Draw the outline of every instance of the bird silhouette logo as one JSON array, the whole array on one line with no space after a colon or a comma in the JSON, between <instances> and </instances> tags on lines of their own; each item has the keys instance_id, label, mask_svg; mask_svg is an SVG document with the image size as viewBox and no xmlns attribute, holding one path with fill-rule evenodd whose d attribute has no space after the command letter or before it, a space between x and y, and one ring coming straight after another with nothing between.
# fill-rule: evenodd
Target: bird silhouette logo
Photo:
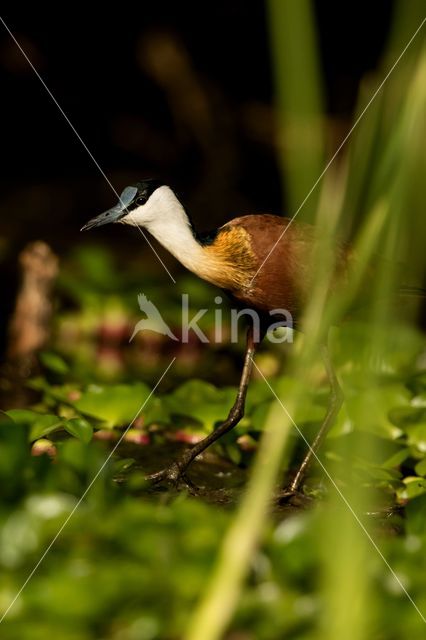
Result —
<instances>
[{"instance_id":1,"label":"bird silhouette logo","mask_svg":"<svg viewBox=\"0 0 426 640\"><path fill-rule=\"evenodd\" d=\"M150 330L167 336L176 341L178 340L162 317L161 313L153 303L143 294L138 294L138 303L142 312L146 314L147 318L141 320L136 324L132 335L129 341L130 343L139 331Z\"/></svg>"}]
</instances>

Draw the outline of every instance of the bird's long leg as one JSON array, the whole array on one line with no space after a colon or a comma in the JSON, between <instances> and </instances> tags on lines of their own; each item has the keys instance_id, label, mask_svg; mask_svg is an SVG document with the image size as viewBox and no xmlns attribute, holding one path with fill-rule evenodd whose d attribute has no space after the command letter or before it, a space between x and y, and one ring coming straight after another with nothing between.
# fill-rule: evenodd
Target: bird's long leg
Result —
<instances>
[{"instance_id":1,"label":"bird's long leg","mask_svg":"<svg viewBox=\"0 0 426 640\"><path fill-rule=\"evenodd\" d=\"M225 421L217 428L205 438L186 451L182 456L175 461L167 468L146 476L146 479L153 482L160 482L164 480L176 483L185 472L187 468L196 457L212 444L238 424L244 414L246 396L253 364L253 357L255 352L256 346L253 335L253 328L250 326L247 332L247 338L245 355L243 368L238 391L236 399Z\"/></svg>"},{"instance_id":2,"label":"bird's long leg","mask_svg":"<svg viewBox=\"0 0 426 640\"><path fill-rule=\"evenodd\" d=\"M314 456L315 456L330 428L334 422L338 414L343 403L344 396L336 375L331 359L327 342L321 348L322 357L330 386L330 397L326 415L320 428L311 446L299 467L296 474L285 493L294 494L299 490Z\"/></svg>"}]
</instances>

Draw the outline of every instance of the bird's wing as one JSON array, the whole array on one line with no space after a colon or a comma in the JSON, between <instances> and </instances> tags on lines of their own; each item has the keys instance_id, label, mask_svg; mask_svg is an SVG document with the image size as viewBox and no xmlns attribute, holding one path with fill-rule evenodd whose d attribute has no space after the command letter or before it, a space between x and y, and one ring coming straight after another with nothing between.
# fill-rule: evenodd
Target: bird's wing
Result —
<instances>
[{"instance_id":1,"label":"bird's wing","mask_svg":"<svg viewBox=\"0 0 426 640\"><path fill-rule=\"evenodd\" d=\"M249 246L255 257L255 266L253 276L249 289L236 295L240 301L261 311L269 311L273 309L286 309L296 318L300 312L301 307L309 292L312 279L311 262L316 233L314 226L286 218L269 214L243 216L232 220L221 228L224 233L235 228L241 228L249 238Z\"/></svg>"}]
</instances>

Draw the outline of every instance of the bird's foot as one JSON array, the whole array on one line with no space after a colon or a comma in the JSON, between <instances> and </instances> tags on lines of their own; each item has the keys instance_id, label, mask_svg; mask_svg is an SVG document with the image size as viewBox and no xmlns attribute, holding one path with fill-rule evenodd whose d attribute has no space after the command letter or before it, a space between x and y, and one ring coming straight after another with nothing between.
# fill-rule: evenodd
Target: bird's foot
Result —
<instances>
[{"instance_id":1,"label":"bird's foot","mask_svg":"<svg viewBox=\"0 0 426 640\"><path fill-rule=\"evenodd\" d=\"M185 472L187 467L181 465L176 461L164 469L145 476L146 481L154 485L165 483L177 488L182 484L193 493L197 493L198 489L187 476Z\"/></svg>"},{"instance_id":2,"label":"bird's foot","mask_svg":"<svg viewBox=\"0 0 426 640\"><path fill-rule=\"evenodd\" d=\"M170 484L177 484L182 474L182 472L179 466L175 461L171 465L159 471L149 474L145 475L145 480L153 484L159 484L163 482Z\"/></svg>"},{"instance_id":3,"label":"bird's foot","mask_svg":"<svg viewBox=\"0 0 426 640\"><path fill-rule=\"evenodd\" d=\"M278 493L276 497L276 501L278 505L285 505L287 504L298 507L306 507L312 502L312 498L306 495L296 487L290 486L282 490Z\"/></svg>"}]
</instances>

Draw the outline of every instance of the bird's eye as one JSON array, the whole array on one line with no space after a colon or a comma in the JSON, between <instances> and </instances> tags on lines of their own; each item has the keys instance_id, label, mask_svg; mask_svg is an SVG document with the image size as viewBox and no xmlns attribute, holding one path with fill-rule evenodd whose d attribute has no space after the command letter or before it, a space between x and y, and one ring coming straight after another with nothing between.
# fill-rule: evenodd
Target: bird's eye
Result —
<instances>
[{"instance_id":1,"label":"bird's eye","mask_svg":"<svg viewBox=\"0 0 426 640\"><path fill-rule=\"evenodd\" d=\"M136 200L136 204L138 205L142 205L146 203L146 199L147 200L145 196L138 196L138 198Z\"/></svg>"}]
</instances>

